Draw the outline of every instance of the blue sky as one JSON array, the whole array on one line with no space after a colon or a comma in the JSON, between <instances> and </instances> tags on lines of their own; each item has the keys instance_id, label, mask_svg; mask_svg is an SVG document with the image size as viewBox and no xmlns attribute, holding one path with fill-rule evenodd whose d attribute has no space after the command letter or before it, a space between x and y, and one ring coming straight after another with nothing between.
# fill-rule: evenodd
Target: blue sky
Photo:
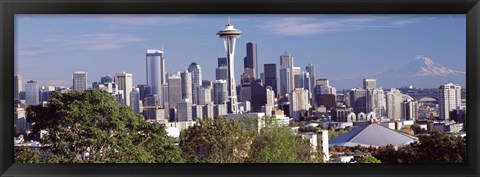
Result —
<instances>
[{"instance_id":1,"label":"blue sky","mask_svg":"<svg viewBox=\"0 0 480 177\"><path fill-rule=\"evenodd\" d=\"M238 40L235 54L235 72L238 79L243 71L243 59L246 55L245 44L249 41L256 41L258 48L258 63L262 72L264 63L275 63L279 66L279 56L287 51L294 55L294 66L299 66L304 70L307 63L313 63L316 68L316 77L331 79L331 85L335 86L335 81L358 77L365 77L405 65L419 55L423 55L448 68L461 71L466 71L466 24L464 15L17 15L15 24L16 72L23 77L23 81L36 80L42 85L71 85L73 71L88 71L88 83L99 81L100 76L124 71L133 73L134 85L146 83L145 66L145 53L147 49L163 49L165 53L166 67L167 72L184 71L191 62L197 62L202 66L203 79L214 80L217 57L225 57L222 40L215 34L226 25L229 16L232 24L244 33ZM361 86L361 79L351 86Z\"/></svg>"}]
</instances>

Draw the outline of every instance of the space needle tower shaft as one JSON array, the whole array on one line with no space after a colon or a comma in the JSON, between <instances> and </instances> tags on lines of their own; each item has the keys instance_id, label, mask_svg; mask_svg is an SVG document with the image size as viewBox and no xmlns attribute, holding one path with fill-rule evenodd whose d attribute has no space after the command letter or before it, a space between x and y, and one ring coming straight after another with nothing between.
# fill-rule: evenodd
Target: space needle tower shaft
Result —
<instances>
[{"instance_id":1,"label":"space needle tower shaft","mask_svg":"<svg viewBox=\"0 0 480 177\"><path fill-rule=\"evenodd\" d=\"M224 29L220 30L217 34L221 38L224 40L224 47L227 54L228 68L227 86L228 92L228 100L227 104L228 108L227 108L229 113L238 113L238 103L237 99L235 79L234 64L234 57L236 38L240 38L241 31L237 29L235 29L233 25L230 24L230 19L229 19L227 24Z\"/></svg>"}]
</instances>

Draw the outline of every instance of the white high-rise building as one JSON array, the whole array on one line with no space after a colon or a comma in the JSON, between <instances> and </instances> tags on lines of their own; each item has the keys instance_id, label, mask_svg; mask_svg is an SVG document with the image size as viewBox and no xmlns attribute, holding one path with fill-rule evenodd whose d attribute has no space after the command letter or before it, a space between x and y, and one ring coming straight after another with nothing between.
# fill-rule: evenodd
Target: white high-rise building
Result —
<instances>
[{"instance_id":1,"label":"white high-rise building","mask_svg":"<svg viewBox=\"0 0 480 177\"><path fill-rule=\"evenodd\" d=\"M462 87L457 84L449 83L447 83L439 87L439 108L440 116L439 118L443 120L449 120L450 118L449 113L454 110L459 106L461 106L461 88Z\"/></svg>"},{"instance_id":2,"label":"white high-rise building","mask_svg":"<svg viewBox=\"0 0 480 177\"><path fill-rule=\"evenodd\" d=\"M159 101L157 106L164 106L164 101L165 103L167 99L165 95L163 94L162 89L162 85L166 83L165 62L164 56L164 52L160 50L154 50L148 49L146 55L146 69L147 85L151 87L152 94L157 95Z\"/></svg>"},{"instance_id":3,"label":"white high-rise building","mask_svg":"<svg viewBox=\"0 0 480 177\"><path fill-rule=\"evenodd\" d=\"M417 101L409 99L405 100L404 100L402 104L402 120L416 120L418 117L418 112L419 106Z\"/></svg>"},{"instance_id":4,"label":"white high-rise building","mask_svg":"<svg viewBox=\"0 0 480 177\"><path fill-rule=\"evenodd\" d=\"M403 97L402 99L403 94L398 90L394 88L393 88L389 90L391 91L387 91L386 94L387 115L388 118L392 120L401 120L402 114L402 108L401 106L403 102Z\"/></svg>"},{"instance_id":5,"label":"white high-rise building","mask_svg":"<svg viewBox=\"0 0 480 177\"><path fill-rule=\"evenodd\" d=\"M123 105L131 106L130 105L130 92L132 91L133 87L133 75L130 73L123 72L121 73L117 73L114 79L118 87L118 90L123 90L124 100Z\"/></svg>"},{"instance_id":6,"label":"white high-rise building","mask_svg":"<svg viewBox=\"0 0 480 177\"><path fill-rule=\"evenodd\" d=\"M308 90L306 90L302 88L295 88L290 94L290 117L297 120L300 118L300 114L306 111L310 108L310 105L308 103Z\"/></svg>"},{"instance_id":7,"label":"white high-rise building","mask_svg":"<svg viewBox=\"0 0 480 177\"><path fill-rule=\"evenodd\" d=\"M22 91L22 77L19 75L15 75L14 78L14 100L19 100L20 96L20 92Z\"/></svg>"},{"instance_id":8,"label":"white high-rise building","mask_svg":"<svg viewBox=\"0 0 480 177\"><path fill-rule=\"evenodd\" d=\"M202 84L202 74L200 65L194 62L189 65L188 70L192 75L192 103L194 104L198 104L199 95L198 91L199 92L200 87Z\"/></svg>"},{"instance_id":9,"label":"white high-rise building","mask_svg":"<svg viewBox=\"0 0 480 177\"><path fill-rule=\"evenodd\" d=\"M272 114L273 109L275 105L275 93L273 89L269 86L267 86L266 89L266 98L265 113L267 116L271 116Z\"/></svg>"},{"instance_id":10,"label":"white high-rise building","mask_svg":"<svg viewBox=\"0 0 480 177\"><path fill-rule=\"evenodd\" d=\"M230 21L229 21L225 28L221 30L216 34L220 36L219 37L224 39L224 43L226 54L227 52L228 70L227 86L228 94L228 107L227 109L229 113L237 113L238 111L236 88L235 80L234 63L234 57L236 38L240 38L241 31L237 29L236 30L232 24L231 26Z\"/></svg>"},{"instance_id":11,"label":"white high-rise building","mask_svg":"<svg viewBox=\"0 0 480 177\"><path fill-rule=\"evenodd\" d=\"M199 92L199 97L198 104L203 105L207 104L212 102L211 97L212 99L212 88L210 87L202 87L204 86L200 87Z\"/></svg>"},{"instance_id":12,"label":"white high-rise building","mask_svg":"<svg viewBox=\"0 0 480 177\"><path fill-rule=\"evenodd\" d=\"M386 115L386 102L385 93L383 89L381 88L373 88L375 89L370 89L366 90L367 94L366 100L367 98L367 105L366 103L367 108L367 112L374 112L377 118L385 117Z\"/></svg>"},{"instance_id":13,"label":"white high-rise building","mask_svg":"<svg viewBox=\"0 0 480 177\"><path fill-rule=\"evenodd\" d=\"M35 81L31 80L27 82L25 92L26 106L34 105L38 105L39 103L39 90L38 86L37 81Z\"/></svg>"},{"instance_id":14,"label":"white high-rise building","mask_svg":"<svg viewBox=\"0 0 480 177\"><path fill-rule=\"evenodd\" d=\"M216 80L213 85L214 85L214 103L217 104L225 104L227 99L227 82L224 80Z\"/></svg>"},{"instance_id":15,"label":"white high-rise building","mask_svg":"<svg viewBox=\"0 0 480 177\"><path fill-rule=\"evenodd\" d=\"M304 88L303 85L303 76L301 72L301 68L299 67L293 67L294 84L294 88Z\"/></svg>"},{"instance_id":16,"label":"white high-rise building","mask_svg":"<svg viewBox=\"0 0 480 177\"><path fill-rule=\"evenodd\" d=\"M80 71L78 72L74 72L73 77L73 90L78 91L84 92L87 88L87 73L85 72Z\"/></svg>"},{"instance_id":17,"label":"white high-rise building","mask_svg":"<svg viewBox=\"0 0 480 177\"><path fill-rule=\"evenodd\" d=\"M294 86L293 60L293 56L286 51L285 52L284 54L280 56L280 96L284 96L289 93L293 90L295 85Z\"/></svg>"},{"instance_id":18,"label":"white high-rise building","mask_svg":"<svg viewBox=\"0 0 480 177\"><path fill-rule=\"evenodd\" d=\"M363 78L363 86L365 90L374 89L377 87L376 84L376 79L369 79L365 78L364 80Z\"/></svg>"},{"instance_id":19,"label":"white high-rise building","mask_svg":"<svg viewBox=\"0 0 480 177\"><path fill-rule=\"evenodd\" d=\"M179 122L188 121L192 121L192 104L190 100L186 99L182 99L181 101L177 103L177 117L176 121Z\"/></svg>"}]
</instances>

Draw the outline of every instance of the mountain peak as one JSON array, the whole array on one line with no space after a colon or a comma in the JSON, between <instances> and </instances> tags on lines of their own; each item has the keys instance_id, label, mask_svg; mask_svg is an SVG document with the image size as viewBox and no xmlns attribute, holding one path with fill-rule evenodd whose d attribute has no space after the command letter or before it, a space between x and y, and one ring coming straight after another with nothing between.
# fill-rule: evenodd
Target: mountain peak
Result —
<instances>
[{"instance_id":1,"label":"mountain peak","mask_svg":"<svg viewBox=\"0 0 480 177\"><path fill-rule=\"evenodd\" d=\"M416 56L416 59L409 64L406 66L408 66L408 70L414 71L415 72L414 76L438 76L457 75L465 75L466 73L462 71L458 71L450 69L447 68L441 65L436 63L430 58L423 56Z\"/></svg>"}]
</instances>

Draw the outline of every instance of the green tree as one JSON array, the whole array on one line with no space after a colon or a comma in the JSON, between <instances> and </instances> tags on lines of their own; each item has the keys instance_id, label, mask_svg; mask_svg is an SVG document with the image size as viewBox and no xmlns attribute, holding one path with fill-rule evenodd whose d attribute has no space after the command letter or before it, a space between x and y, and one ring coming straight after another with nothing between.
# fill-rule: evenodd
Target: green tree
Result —
<instances>
[{"instance_id":1,"label":"green tree","mask_svg":"<svg viewBox=\"0 0 480 177\"><path fill-rule=\"evenodd\" d=\"M29 149L31 148L24 146L20 146L22 147L15 147L14 152L14 158L17 164L18 163L40 163L42 162L39 151L36 149Z\"/></svg>"},{"instance_id":2,"label":"green tree","mask_svg":"<svg viewBox=\"0 0 480 177\"><path fill-rule=\"evenodd\" d=\"M382 163L464 163L466 159L466 138L458 137L454 136L450 136L444 133L434 131L429 134L420 136L418 141L402 147L399 147L397 151L392 145L390 145L378 148L372 155L382 161Z\"/></svg>"},{"instance_id":3,"label":"green tree","mask_svg":"<svg viewBox=\"0 0 480 177\"><path fill-rule=\"evenodd\" d=\"M216 119L206 118L197 122L195 125L181 132L180 147L182 150L182 156L188 163L243 163L248 155L249 144L255 132L248 128L234 119L227 120L224 116Z\"/></svg>"},{"instance_id":4,"label":"green tree","mask_svg":"<svg viewBox=\"0 0 480 177\"><path fill-rule=\"evenodd\" d=\"M361 163L381 163L381 161L370 155L365 155L367 156L362 156L358 162Z\"/></svg>"},{"instance_id":5,"label":"green tree","mask_svg":"<svg viewBox=\"0 0 480 177\"><path fill-rule=\"evenodd\" d=\"M62 94L58 92L52 92L52 98L46 106L32 106L27 108L27 113L28 121L33 123L33 134L42 130L47 130L48 133L40 142L49 146L45 148L48 155L44 158L46 162L63 163L141 163L182 162L179 148L172 144L167 139L165 127L158 124L146 122L141 115L135 115L129 107L120 105L113 96L104 91L94 89L81 92L74 91Z\"/></svg>"},{"instance_id":6,"label":"green tree","mask_svg":"<svg viewBox=\"0 0 480 177\"><path fill-rule=\"evenodd\" d=\"M373 156L378 159L383 163L415 163L415 157L416 152L411 149L409 145L402 147L398 148L398 150L392 145L386 145L388 146L379 147L376 151L372 153L372 157Z\"/></svg>"},{"instance_id":7,"label":"green tree","mask_svg":"<svg viewBox=\"0 0 480 177\"><path fill-rule=\"evenodd\" d=\"M441 133L436 131L432 131L429 135L423 135L419 136L419 141L411 144L411 148L418 153L416 160L417 163L462 163L466 162L466 138L462 137L452 136L447 135L449 134Z\"/></svg>"},{"instance_id":8,"label":"green tree","mask_svg":"<svg viewBox=\"0 0 480 177\"><path fill-rule=\"evenodd\" d=\"M251 149L251 153L249 156L249 162L260 163L293 163L312 162L312 148L309 141L304 140L299 136L295 135L292 131L285 127L280 127L276 126L274 127L266 128L262 130L261 134L255 138L252 144Z\"/></svg>"}]
</instances>

